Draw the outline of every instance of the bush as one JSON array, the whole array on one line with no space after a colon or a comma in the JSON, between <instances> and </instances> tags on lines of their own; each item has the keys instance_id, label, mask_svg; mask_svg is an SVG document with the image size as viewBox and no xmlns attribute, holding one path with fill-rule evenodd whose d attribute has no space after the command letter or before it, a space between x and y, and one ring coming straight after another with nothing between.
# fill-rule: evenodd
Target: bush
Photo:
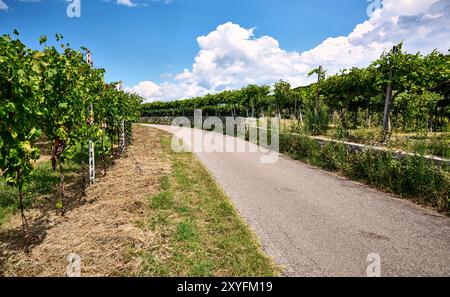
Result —
<instances>
[{"instance_id":1,"label":"bush","mask_svg":"<svg viewBox=\"0 0 450 297\"><path fill-rule=\"evenodd\" d=\"M362 181L372 186L400 195L419 199L422 202L446 211L450 210L450 174L447 166L438 166L426 159L421 155L398 158L393 153L375 150L352 151L345 144L333 143L326 143L322 145L317 141L305 135L280 134L280 151L296 159L305 161L310 164L330 170L339 172L348 177Z\"/></svg>"},{"instance_id":2,"label":"bush","mask_svg":"<svg viewBox=\"0 0 450 297\"><path fill-rule=\"evenodd\" d=\"M330 120L328 108L325 104L321 103L319 104L316 117L315 110L314 101L312 101L306 106L304 124L305 122L305 129L313 135L322 135L327 132Z\"/></svg>"}]
</instances>

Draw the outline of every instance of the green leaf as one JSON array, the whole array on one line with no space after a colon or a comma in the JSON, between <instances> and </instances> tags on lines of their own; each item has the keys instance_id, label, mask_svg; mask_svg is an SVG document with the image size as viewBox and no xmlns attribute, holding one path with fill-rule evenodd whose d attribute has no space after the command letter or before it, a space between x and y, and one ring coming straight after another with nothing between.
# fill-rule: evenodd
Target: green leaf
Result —
<instances>
[{"instance_id":1,"label":"green leaf","mask_svg":"<svg viewBox=\"0 0 450 297\"><path fill-rule=\"evenodd\" d=\"M59 198L55 204L55 208L60 209L64 208L63 207L63 203Z\"/></svg>"},{"instance_id":2,"label":"green leaf","mask_svg":"<svg viewBox=\"0 0 450 297\"><path fill-rule=\"evenodd\" d=\"M9 112L14 112L16 108L15 109L15 104L13 102L9 102L6 106L6 111Z\"/></svg>"},{"instance_id":3,"label":"green leaf","mask_svg":"<svg viewBox=\"0 0 450 297\"><path fill-rule=\"evenodd\" d=\"M33 61L32 66L32 70L37 73L39 74L43 73L42 72L41 64L37 61Z\"/></svg>"},{"instance_id":4,"label":"green leaf","mask_svg":"<svg viewBox=\"0 0 450 297\"><path fill-rule=\"evenodd\" d=\"M32 139L35 135L36 137L39 132L34 126L29 133L27 137L27 139Z\"/></svg>"}]
</instances>

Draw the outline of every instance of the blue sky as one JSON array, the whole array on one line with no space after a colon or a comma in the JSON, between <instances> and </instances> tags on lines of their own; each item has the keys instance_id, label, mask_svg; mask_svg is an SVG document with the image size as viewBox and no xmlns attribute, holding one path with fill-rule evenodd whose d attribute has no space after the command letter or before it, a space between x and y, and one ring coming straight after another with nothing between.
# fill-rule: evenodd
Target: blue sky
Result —
<instances>
[{"instance_id":1,"label":"blue sky","mask_svg":"<svg viewBox=\"0 0 450 297\"><path fill-rule=\"evenodd\" d=\"M278 79L286 79L295 85L307 83L305 72L321 63L332 72L342 68L367 64L367 59L377 56L383 49L414 34L414 26L423 28L424 18L417 19L412 28L398 35L392 18L401 16L403 12L409 16L420 16L427 13L432 4L448 4L449 0L385 0L387 6L370 19L365 10L370 3L365 0L316 0L312 1L292 0L131 0L81 0L81 18L68 18L65 11L69 2L62 0L0 0L0 33L9 33L14 29L20 30L20 37L27 45L38 48L38 36L44 34L50 36L60 32L73 47L84 45L92 49L95 65L107 69L106 80L111 81L123 80L126 86L150 99L170 100L239 87L246 83L271 83ZM423 39L412 39L410 49L428 51L434 45ZM439 25L449 25L448 21L440 19ZM449 44L445 41L438 45L444 48ZM373 36L361 36L375 31ZM352 34L360 39L356 44ZM435 30L438 24L431 24ZM344 56L339 57L341 50Z\"/></svg>"}]
</instances>

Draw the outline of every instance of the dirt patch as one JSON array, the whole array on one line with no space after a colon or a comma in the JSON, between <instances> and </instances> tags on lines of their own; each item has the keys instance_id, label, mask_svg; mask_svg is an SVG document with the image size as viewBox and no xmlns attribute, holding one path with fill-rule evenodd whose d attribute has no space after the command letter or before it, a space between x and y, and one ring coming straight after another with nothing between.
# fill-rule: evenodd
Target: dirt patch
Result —
<instances>
[{"instance_id":1,"label":"dirt patch","mask_svg":"<svg viewBox=\"0 0 450 297\"><path fill-rule=\"evenodd\" d=\"M96 184L88 189L87 196L79 206L73 208L63 217L55 211L47 211L43 208L29 211L27 215L31 217L34 244L29 254L25 254L21 249L20 217L16 216L0 230L0 275L11 276L64 276L68 265L67 256L73 252L81 256L81 271L83 276L111 276L132 274L141 266L140 257L136 256L135 251L145 250L152 245L155 235L152 231L139 228L139 223L147 218L150 211L148 197L159 191L159 179L170 170L170 162L161 158L161 147L159 139L161 132L143 127L134 126L134 144L129 147L125 156L117 160L106 176L100 178Z\"/></svg>"}]
</instances>

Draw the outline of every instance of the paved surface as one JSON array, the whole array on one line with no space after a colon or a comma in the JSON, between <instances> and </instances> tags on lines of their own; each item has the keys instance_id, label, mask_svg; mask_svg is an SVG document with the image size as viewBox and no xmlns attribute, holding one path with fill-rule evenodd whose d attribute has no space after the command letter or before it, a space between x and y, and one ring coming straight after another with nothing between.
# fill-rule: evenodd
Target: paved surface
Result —
<instances>
[{"instance_id":1,"label":"paved surface","mask_svg":"<svg viewBox=\"0 0 450 297\"><path fill-rule=\"evenodd\" d=\"M389 195L378 192L360 184L282 156L277 163L265 164L260 162L262 153L196 153L198 157L215 177L234 203L240 213L257 233L266 252L285 268L285 274L289 276L367 276L368 254L377 253L381 256L381 276L450 276L450 219L430 210L425 209L408 201L398 199ZM204 135L209 132L184 128L179 135L186 143L192 132L197 136ZM173 133L181 129L167 126L150 125L156 128Z\"/></svg>"}]
</instances>

